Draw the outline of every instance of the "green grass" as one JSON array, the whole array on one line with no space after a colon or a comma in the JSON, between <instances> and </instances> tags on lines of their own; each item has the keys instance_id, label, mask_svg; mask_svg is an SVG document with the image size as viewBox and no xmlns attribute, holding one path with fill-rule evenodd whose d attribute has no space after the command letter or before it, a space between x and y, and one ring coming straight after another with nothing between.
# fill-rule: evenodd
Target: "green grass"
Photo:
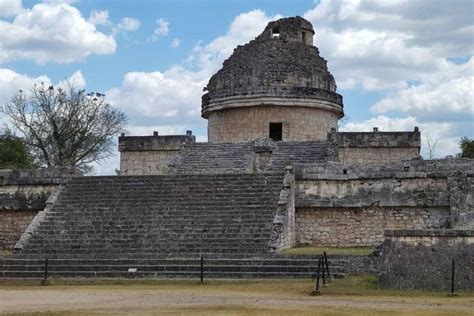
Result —
<instances>
[{"instance_id":1,"label":"green grass","mask_svg":"<svg viewBox=\"0 0 474 316\"><path fill-rule=\"evenodd\" d=\"M12 251L10 250L4 249L0 249L0 255L11 255L12 253Z\"/></svg>"},{"instance_id":2,"label":"green grass","mask_svg":"<svg viewBox=\"0 0 474 316\"><path fill-rule=\"evenodd\" d=\"M203 285L197 280L155 279L61 279L50 278L50 286L44 287L40 285L40 280L0 280L0 284L3 288L24 289L35 287L40 287L46 290L60 287L65 289L74 287L86 290L90 288L111 290L126 289L158 289L169 291L193 291L197 289L201 292L228 291L239 293L261 293L294 296L309 295L315 284L313 280L300 280L296 279L282 280L257 280L253 279L237 280L220 280L216 279L206 280ZM447 293L443 291L413 290L401 290L379 289L378 284L378 275L352 275L344 279L335 279L322 289L323 295L336 296L377 296L412 297L417 296L422 297L445 298ZM458 291L459 297L474 297L474 291ZM449 301L457 298L448 298Z\"/></svg>"},{"instance_id":3,"label":"green grass","mask_svg":"<svg viewBox=\"0 0 474 316\"><path fill-rule=\"evenodd\" d=\"M408 315L413 316L469 316L473 314L461 311L441 310L407 310L399 311L364 308L333 307L321 306L313 307L303 306L300 308L292 308L288 309L264 307L252 307L237 305L221 305L217 306L209 305L199 305L201 306L164 308L159 310L147 308L133 309L121 309L112 313L116 315L191 315L195 316L220 315L230 316L265 315L271 316L275 315L280 316L294 315L307 316L404 316ZM57 312L44 312L28 313L28 315L35 316L59 316L82 315L111 315L110 311L106 309L88 309L81 311L73 310ZM16 316L25 315L24 313L11 313L10 316Z\"/></svg>"},{"instance_id":4,"label":"green grass","mask_svg":"<svg viewBox=\"0 0 474 316\"><path fill-rule=\"evenodd\" d=\"M327 255L369 255L374 251L374 247L324 247L306 246L301 247L297 247L293 248L285 249L280 252L281 254L294 255L319 255L326 251Z\"/></svg>"}]
</instances>

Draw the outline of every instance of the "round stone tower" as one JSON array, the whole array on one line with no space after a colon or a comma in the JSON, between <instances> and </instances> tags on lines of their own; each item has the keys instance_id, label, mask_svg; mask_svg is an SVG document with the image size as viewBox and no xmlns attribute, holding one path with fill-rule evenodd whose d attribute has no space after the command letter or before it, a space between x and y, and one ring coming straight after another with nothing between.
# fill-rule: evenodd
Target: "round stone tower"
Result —
<instances>
[{"instance_id":1,"label":"round stone tower","mask_svg":"<svg viewBox=\"0 0 474 316\"><path fill-rule=\"evenodd\" d=\"M208 119L208 142L248 142L260 138L271 138L277 141L295 141L326 140L328 131L333 127L337 128L337 120L343 116L343 105L342 96L336 93L336 86L334 78L327 68L327 61L319 56L319 49L313 45L314 30L310 22L300 17L290 17L271 22L259 36L245 45L236 47L234 52L223 64L223 68L212 76L206 88L207 92L202 98L202 117Z\"/></svg>"}]
</instances>

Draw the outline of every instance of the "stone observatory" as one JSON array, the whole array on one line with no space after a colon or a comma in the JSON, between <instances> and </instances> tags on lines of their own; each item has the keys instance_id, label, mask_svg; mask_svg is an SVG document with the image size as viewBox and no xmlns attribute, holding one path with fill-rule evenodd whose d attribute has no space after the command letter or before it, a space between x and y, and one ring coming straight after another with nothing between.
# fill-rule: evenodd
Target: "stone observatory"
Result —
<instances>
[{"instance_id":1,"label":"stone observatory","mask_svg":"<svg viewBox=\"0 0 474 316\"><path fill-rule=\"evenodd\" d=\"M300 17L289 17L270 22L260 35L245 45L237 47L218 72L211 77L202 98L202 117L208 120L208 141L217 143L222 142L238 143L252 141L256 139L269 138L275 141L303 141L326 140L328 132L333 128L337 128L338 119L343 117L343 97L336 92L336 81L328 69L326 60L320 56L318 48L313 45L314 29L310 22Z\"/></svg>"}]
</instances>

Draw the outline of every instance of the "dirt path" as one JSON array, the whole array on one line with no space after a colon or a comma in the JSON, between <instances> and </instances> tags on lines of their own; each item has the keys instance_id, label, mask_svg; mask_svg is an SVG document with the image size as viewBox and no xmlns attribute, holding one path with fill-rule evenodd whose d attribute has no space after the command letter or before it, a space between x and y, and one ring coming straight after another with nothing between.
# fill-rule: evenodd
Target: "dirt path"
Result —
<instances>
[{"instance_id":1,"label":"dirt path","mask_svg":"<svg viewBox=\"0 0 474 316\"><path fill-rule=\"evenodd\" d=\"M255 294L235 293L224 291L201 291L196 287L191 290L181 291L146 287L142 289L138 288L96 287L33 287L20 289L0 289L0 313L63 312L85 313L95 312L119 314L124 313L135 313L145 314L149 312L171 312L185 308L192 309L209 307L240 306L248 308L263 308L283 310L317 310L316 307L321 306L340 308L345 308L393 311L414 310L428 311L433 310L444 310L470 313L474 313L474 299L461 299L450 302L437 303L435 299L388 297L323 296L314 297L308 296L289 296L261 293Z\"/></svg>"}]
</instances>

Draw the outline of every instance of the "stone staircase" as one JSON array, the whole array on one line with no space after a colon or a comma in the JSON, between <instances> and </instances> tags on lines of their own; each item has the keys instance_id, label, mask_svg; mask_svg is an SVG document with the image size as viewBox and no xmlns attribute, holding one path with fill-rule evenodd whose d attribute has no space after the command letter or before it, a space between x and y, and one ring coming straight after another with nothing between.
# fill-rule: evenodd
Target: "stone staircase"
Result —
<instances>
[{"instance_id":1,"label":"stone staircase","mask_svg":"<svg viewBox=\"0 0 474 316\"><path fill-rule=\"evenodd\" d=\"M229 174L256 173L254 143L192 143L183 148L178 156L171 164L171 173L182 174ZM326 142L320 141L310 141L306 142L272 142L271 145L273 151L264 172L283 172L285 166L292 163L301 163L305 164L326 162L328 159L328 150Z\"/></svg>"},{"instance_id":2,"label":"stone staircase","mask_svg":"<svg viewBox=\"0 0 474 316\"><path fill-rule=\"evenodd\" d=\"M172 163L174 166L173 172L179 174L190 174L211 173L218 174L241 173L250 173L252 169L252 163L253 145L250 143L194 143L188 145L182 149L177 159Z\"/></svg>"},{"instance_id":3,"label":"stone staircase","mask_svg":"<svg viewBox=\"0 0 474 316\"><path fill-rule=\"evenodd\" d=\"M94 257L98 255L112 257L125 254L129 257L151 254L164 257L195 257L201 254L206 255L223 256L227 255L248 256L267 252L272 230L272 224L280 191L282 187L283 176L275 174L193 175L107 177L79 177L69 181L52 208L45 216L38 229L22 249L21 254L40 254L44 256L64 255L68 256L83 255Z\"/></svg>"}]
</instances>

